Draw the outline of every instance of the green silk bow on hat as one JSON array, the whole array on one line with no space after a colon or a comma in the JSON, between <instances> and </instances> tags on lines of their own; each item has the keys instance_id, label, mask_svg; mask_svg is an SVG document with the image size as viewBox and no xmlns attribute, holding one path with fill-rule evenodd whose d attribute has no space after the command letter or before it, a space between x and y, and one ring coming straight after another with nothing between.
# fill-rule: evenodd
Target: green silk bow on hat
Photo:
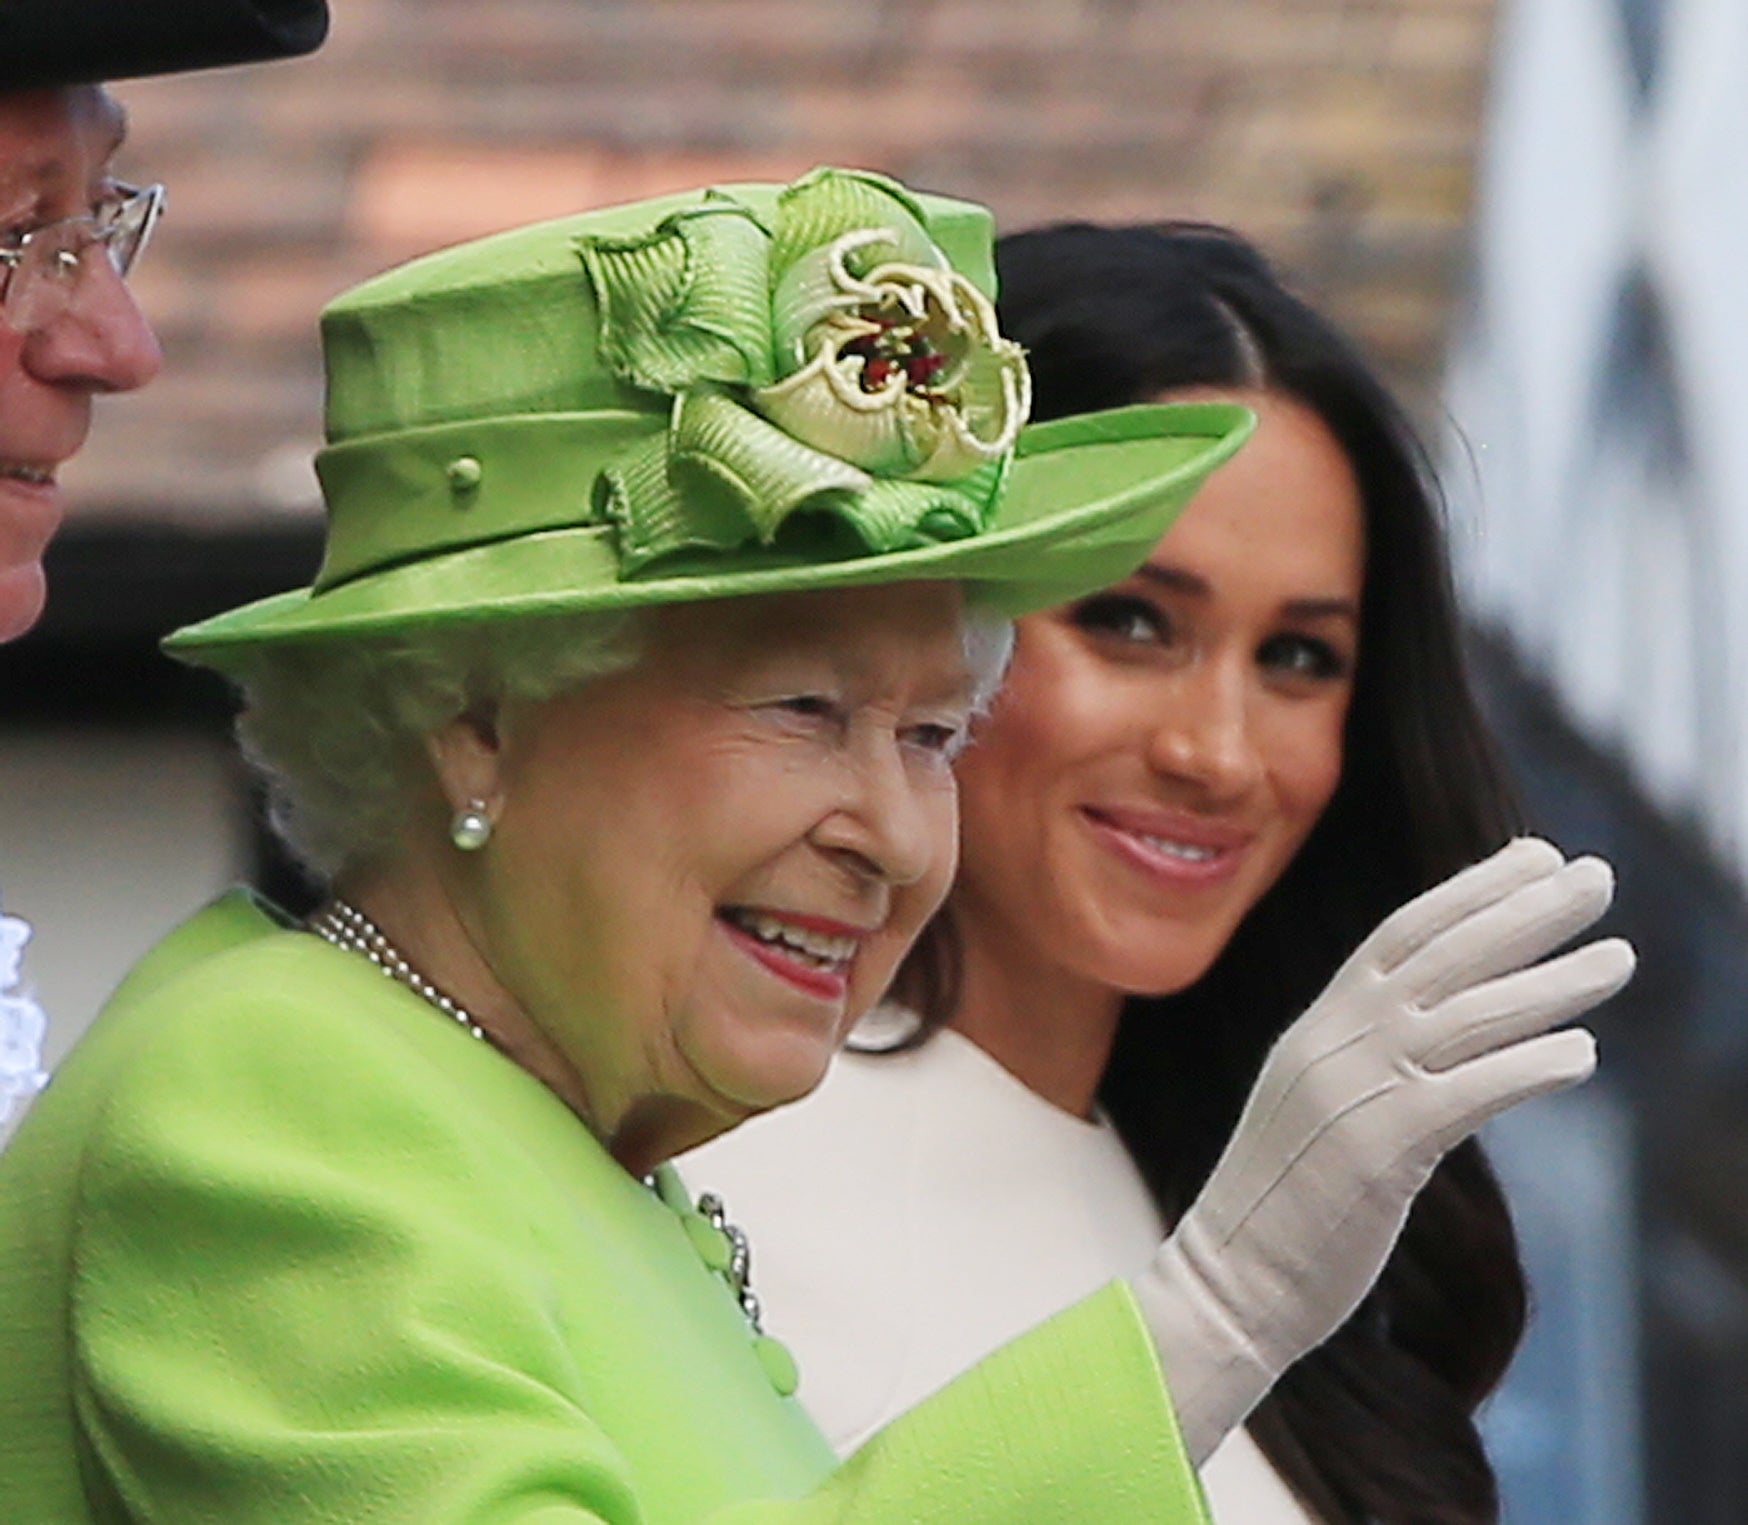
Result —
<instances>
[{"instance_id":1,"label":"green silk bow on hat","mask_svg":"<svg viewBox=\"0 0 1748 1525\"><path fill-rule=\"evenodd\" d=\"M722 192L636 238L584 237L576 243L596 295L602 360L631 385L674 396L668 430L627 448L602 474L603 508L618 530L621 574L630 574L672 551L774 544L783 525L797 514L828 516L877 554L965 538L984 528L1030 407L1029 378L1020 346L1000 337L990 299L953 268L925 232L921 211L902 186L874 174L821 169L785 188L769 221Z\"/></svg>"}]
</instances>

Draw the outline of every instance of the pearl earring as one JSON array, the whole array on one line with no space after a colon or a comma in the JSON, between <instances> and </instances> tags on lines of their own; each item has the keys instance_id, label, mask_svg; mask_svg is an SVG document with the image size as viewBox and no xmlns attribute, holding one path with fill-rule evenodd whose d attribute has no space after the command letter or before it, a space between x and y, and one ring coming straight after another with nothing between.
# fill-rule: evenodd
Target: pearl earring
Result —
<instances>
[{"instance_id":1,"label":"pearl earring","mask_svg":"<svg viewBox=\"0 0 1748 1525\"><path fill-rule=\"evenodd\" d=\"M471 852L483 848L490 840L493 824L482 799L469 799L466 805L454 814L450 828L450 839L458 850Z\"/></svg>"}]
</instances>

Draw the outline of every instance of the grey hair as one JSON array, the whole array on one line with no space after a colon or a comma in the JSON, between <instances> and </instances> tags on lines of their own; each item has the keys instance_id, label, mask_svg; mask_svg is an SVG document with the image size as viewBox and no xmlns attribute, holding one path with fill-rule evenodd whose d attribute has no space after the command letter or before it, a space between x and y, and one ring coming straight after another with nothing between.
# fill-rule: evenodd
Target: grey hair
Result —
<instances>
[{"instance_id":1,"label":"grey hair","mask_svg":"<svg viewBox=\"0 0 1748 1525\"><path fill-rule=\"evenodd\" d=\"M298 859L324 877L380 858L394 848L427 765L423 742L430 734L460 716L509 699L541 700L634 666L647 645L651 611L585 614L431 629L394 636L286 646L227 664L245 699L236 729L245 757L266 784L269 824ZM985 709L999 688L1013 647L1013 622L993 611L970 606L962 622L962 641L977 710Z\"/></svg>"},{"instance_id":2,"label":"grey hair","mask_svg":"<svg viewBox=\"0 0 1748 1525\"><path fill-rule=\"evenodd\" d=\"M986 712L1002 685L1014 650L1015 628L1013 619L971 602L966 609L962 627L965 659L973 680L973 708L979 713Z\"/></svg>"},{"instance_id":3,"label":"grey hair","mask_svg":"<svg viewBox=\"0 0 1748 1525\"><path fill-rule=\"evenodd\" d=\"M266 783L269 824L298 858L323 876L378 858L394 847L425 766L424 739L457 717L509 698L541 700L633 666L643 650L647 622L634 613L592 613L421 630L395 636L298 645L263 652L230 668L245 698L236 729L245 756Z\"/></svg>"}]
</instances>

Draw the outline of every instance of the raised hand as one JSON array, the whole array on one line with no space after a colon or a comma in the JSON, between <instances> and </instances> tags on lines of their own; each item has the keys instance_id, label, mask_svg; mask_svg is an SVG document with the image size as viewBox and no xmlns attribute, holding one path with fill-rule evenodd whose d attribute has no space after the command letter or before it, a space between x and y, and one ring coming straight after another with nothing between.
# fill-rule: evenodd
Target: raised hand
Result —
<instances>
[{"instance_id":1,"label":"raised hand","mask_svg":"<svg viewBox=\"0 0 1748 1525\"><path fill-rule=\"evenodd\" d=\"M1193 1461L1202 1461L1292 1362L1339 1327L1376 1280L1401 1230L1413 1198L1444 1154L1488 1118L1517 1102L1585 1080L1596 1065L1594 1039L1582 1028L1550 1030L1615 993L1633 973L1634 951L1621 939L1602 939L1552 958L1545 956L1595 921L1612 899L1613 872L1597 857L1568 860L1544 840L1520 839L1394 912L1353 954L1318 1000L1281 1037L1267 1059L1237 1128L1207 1185L1134 1286L1156 1340Z\"/></svg>"}]
</instances>

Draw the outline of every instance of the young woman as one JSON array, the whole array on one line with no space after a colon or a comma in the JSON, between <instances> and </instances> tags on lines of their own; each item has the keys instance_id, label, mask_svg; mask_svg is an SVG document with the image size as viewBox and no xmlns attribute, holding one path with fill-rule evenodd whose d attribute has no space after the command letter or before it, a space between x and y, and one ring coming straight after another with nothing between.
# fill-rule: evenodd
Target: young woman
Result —
<instances>
[{"instance_id":1,"label":"young woman","mask_svg":"<svg viewBox=\"0 0 1748 1525\"><path fill-rule=\"evenodd\" d=\"M1228 231L1197 225L1121 228L1072 225L1007 238L999 248L1003 326L1029 350L1039 418L1151 400L1236 399L1259 414L1255 439L1209 483L1135 576L1090 598L1021 620L1009 683L961 764L963 864L952 897L901 976L889 1026L845 1059L813 1100L715 1145L687 1166L693 1182L723 1190L758 1243L766 1307L801 1359L807 1400L835 1442L847 1447L1030 1321L1131 1265L1197 1195L1228 1139L1265 1054L1389 908L1506 841L1515 820L1466 681L1435 492L1419 445L1394 402L1337 329L1285 289L1256 250ZM1495 1521L1496 1486L1471 1416L1505 1370L1524 1323L1525 1292L1507 1208L1477 1145L1449 1154L1421 1196L1375 1290L1336 1335L1296 1364L1204 1472L1216 1518L1233 1522Z\"/></svg>"}]
</instances>

